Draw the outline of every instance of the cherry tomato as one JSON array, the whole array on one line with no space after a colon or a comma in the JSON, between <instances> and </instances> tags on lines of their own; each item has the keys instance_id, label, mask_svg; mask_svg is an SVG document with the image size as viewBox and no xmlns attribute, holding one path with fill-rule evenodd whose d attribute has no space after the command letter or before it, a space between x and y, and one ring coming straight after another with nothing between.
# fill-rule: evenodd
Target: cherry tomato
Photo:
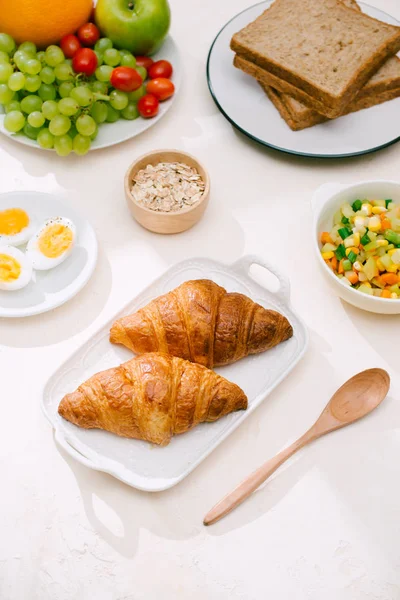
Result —
<instances>
[{"instance_id":1,"label":"cherry tomato","mask_svg":"<svg viewBox=\"0 0 400 600\"><path fill-rule=\"evenodd\" d=\"M89 76L93 74L97 68L98 62L97 57L93 50L86 48L80 48L75 54L72 60L72 65L75 72L79 73L83 73Z\"/></svg>"},{"instance_id":2,"label":"cherry tomato","mask_svg":"<svg viewBox=\"0 0 400 600\"><path fill-rule=\"evenodd\" d=\"M112 71L110 81L112 86L117 89L126 92L132 92L136 90L141 86L143 82L142 78L138 72L132 67L121 66L116 68Z\"/></svg>"},{"instance_id":3,"label":"cherry tomato","mask_svg":"<svg viewBox=\"0 0 400 600\"><path fill-rule=\"evenodd\" d=\"M174 84L169 79L165 78L156 78L151 80L147 84L146 89L147 93L154 95L159 101L163 101L170 97L174 94L175 88Z\"/></svg>"},{"instance_id":4,"label":"cherry tomato","mask_svg":"<svg viewBox=\"0 0 400 600\"><path fill-rule=\"evenodd\" d=\"M155 62L149 67L148 72L149 78L152 79L161 77L164 78L170 78L172 74L173 70L172 66L170 62L165 60L160 60Z\"/></svg>"},{"instance_id":5,"label":"cherry tomato","mask_svg":"<svg viewBox=\"0 0 400 600\"><path fill-rule=\"evenodd\" d=\"M159 101L154 95L150 94L146 94L139 99L137 106L139 112L142 117L146 118L150 118L156 116L158 112L159 106Z\"/></svg>"},{"instance_id":6,"label":"cherry tomato","mask_svg":"<svg viewBox=\"0 0 400 600\"><path fill-rule=\"evenodd\" d=\"M77 51L81 48L80 40L74 35L70 34L66 35L61 39L60 46L66 58L72 58Z\"/></svg>"},{"instance_id":7,"label":"cherry tomato","mask_svg":"<svg viewBox=\"0 0 400 600\"><path fill-rule=\"evenodd\" d=\"M138 66L143 66L147 71L154 62L150 57L144 56L137 56L136 59L136 65Z\"/></svg>"},{"instance_id":8,"label":"cherry tomato","mask_svg":"<svg viewBox=\"0 0 400 600\"><path fill-rule=\"evenodd\" d=\"M83 45L88 46L93 46L97 42L100 37L100 31L94 23L86 23L79 28L77 34L79 39Z\"/></svg>"}]
</instances>

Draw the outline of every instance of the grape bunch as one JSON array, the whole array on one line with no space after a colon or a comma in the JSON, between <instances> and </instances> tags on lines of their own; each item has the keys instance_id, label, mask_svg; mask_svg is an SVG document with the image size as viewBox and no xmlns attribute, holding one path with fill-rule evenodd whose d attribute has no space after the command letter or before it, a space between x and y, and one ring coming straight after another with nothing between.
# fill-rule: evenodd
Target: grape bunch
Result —
<instances>
[{"instance_id":1,"label":"grape bunch","mask_svg":"<svg viewBox=\"0 0 400 600\"><path fill-rule=\"evenodd\" d=\"M81 48L78 38L72 35L65 38L75 38L77 46L72 52L67 49L74 47L69 39L64 47L65 54L60 46L52 45L40 52L32 42L24 42L17 47L14 41L8 34L0 33L0 103L5 109L4 126L7 131L14 134L22 134L38 143L41 148L54 149L61 156L68 156L72 151L81 156L88 152L101 124L115 122L120 118L132 120L140 116L149 117L158 113L158 102L166 98L146 93L147 69L143 66L158 65L147 57L134 57L128 50L116 50L108 38L98 38L93 49ZM155 94L158 89L156 80Z\"/></svg>"}]
</instances>

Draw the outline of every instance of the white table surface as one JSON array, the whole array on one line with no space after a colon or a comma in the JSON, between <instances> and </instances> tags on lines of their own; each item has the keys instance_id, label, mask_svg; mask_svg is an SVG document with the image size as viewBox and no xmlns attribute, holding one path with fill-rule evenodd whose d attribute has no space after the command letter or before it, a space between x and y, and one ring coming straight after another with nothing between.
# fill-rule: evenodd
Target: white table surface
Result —
<instances>
[{"instance_id":1,"label":"white table surface","mask_svg":"<svg viewBox=\"0 0 400 600\"><path fill-rule=\"evenodd\" d=\"M217 31L230 17L247 6L247 0L172 0L173 34L183 52L184 80L180 96L165 119L142 136L110 149L65 159L0 138L0 191L32 189L60 193L91 220L99 237L100 251L98 267L90 283L75 299L51 313L22 320L0 320L0 512L0 599L5 600L253 600L398 600L400 596L400 387L398 337L400 317L380 317L358 311L329 295L314 261L310 236L310 197L315 188L328 180L350 182L364 178L399 179L399 145L358 159L321 161L289 157L260 147L232 129L214 105L206 86L205 65L208 49ZM231 263L245 253L256 253L275 261L291 278L293 305L309 326L310 344L307 355L288 378L241 427L178 487L154 495L136 491L107 475L84 468L56 447L51 428L40 410L40 387L59 363L129 299L176 261L198 254ZM209 167L213 194L204 220L191 231L171 238L148 233L131 220L124 202L123 177L130 162L140 154L161 147L177 147L195 154ZM205 512L251 470L295 439L313 421L337 387L356 371L375 366L386 368L393 378L390 395L377 413L345 430L336 432L303 451L235 513L209 529L201 525ZM370 0L373 4L400 19L399 0Z\"/></svg>"}]
</instances>

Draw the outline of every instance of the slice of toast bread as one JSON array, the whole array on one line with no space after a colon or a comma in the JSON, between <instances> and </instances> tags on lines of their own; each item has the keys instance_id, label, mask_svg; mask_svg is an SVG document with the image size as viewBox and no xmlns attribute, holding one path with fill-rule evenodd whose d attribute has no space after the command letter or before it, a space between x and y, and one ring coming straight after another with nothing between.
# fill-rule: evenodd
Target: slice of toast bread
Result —
<instances>
[{"instance_id":1,"label":"slice of toast bread","mask_svg":"<svg viewBox=\"0 0 400 600\"><path fill-rule=\"evenodd\" d=\"M231 46L238 56L258 68L265 70L265 83L292 95L301 101L306 100L312 108L331 118L339 116L368 80L388 58L400 49L400 27L383 23L345 5L339 0L302 0L277 0L255 20L233 36Z\"/></svg>"},{"instance_id":2,"label":"slice of toast bread","mask_svg":"<svg viewBox=\"0 0 400 600\"><path fill-rule=\"evenodd\" d=\"M260 83L261 86L290 128L294 131L298 131L331 120L307 107L289 95L280 92L264 84ZM354 112L380 104L398 97L400 97L400 87L377 93L369 97L357 98L350 104L345 115Z\"/></svg>"}]
</instances>

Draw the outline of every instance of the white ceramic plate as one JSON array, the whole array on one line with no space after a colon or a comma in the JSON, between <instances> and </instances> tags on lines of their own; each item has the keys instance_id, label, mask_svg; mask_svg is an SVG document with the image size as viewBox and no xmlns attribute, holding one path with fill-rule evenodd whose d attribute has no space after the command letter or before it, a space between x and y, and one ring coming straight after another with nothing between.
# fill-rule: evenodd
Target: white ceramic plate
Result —
<instances>
[{"instance_id":1,"label":"white ceramic plate","mask_svg":"<svg viewBox=\"0 0 400 600\"><path fill-rule=\"evenodd\" d=\"M156 117L149 119L145 119L140 117L132 121L121 119L115 123L105 123L100 126L98 136L92 143L91 150L99 149L111 146L120 143L136 136L153 126L165 115L171 106L178 92L181 79L181 69L180 54L177 46L172 38L168 37L161 48L152 58L155 60L164 59L170 61L174 69L172 79L175 86L175 93L173 97L164 102L160 103L159 113ZM0 132L18 142L41 150L40 146L34 141L21 134L12 134L5 130L4 125L4 114L0 114Z\"/></svg>"},{"instance_id":2,"label":"white ceramic plate","mask_svg":"<svg viewBox=\"0 0 400 600\"><path fill-rule=\"evenodd\" d=\"M303 323L290 307L288 282L275 269L256 257L245 257L233 265L228 266L206 259L191 259L178 264L169 270L126 306L107 323L60 367L47 383L43 395L43 410L54 428L57 441L73 457L90 468L106 472L134 487L148 491L160 491L173 486L183 479L253 411L264 399L289 373L305 352L308 336ZM57 412L59 402L65 394L74 390L85 380L96 372L112 367L132 358L132 353L124 347L109 344L109 330L115 319L135 311L159 295L169 291L185 281L200 278L209 278L228 289L246 294L264 306L278 310L287 317L293 326L294 334L291 339L264 353L240 361L217 370L220 374L241 386L248 396L249 404L247 411L233 413L212 424L201 424L191 431L172 439L170 444L163 448L153 446L143 441L125 439L101 430L88 430L82 429L62 419ZM250 266L255 263L262 266L276 275L280 283L279 291L274 293L265 289L250 276Z\"/></svg>"},{"instance_id":3,"label":"white ceramic plate","mask_svg":"<svg viewBox=\"0 0 400 600\"><path fill-rule=\"evenodd\" d=\"M256 80L233 66L234 55L229 46L233 34L258 17L272 2L268 0L243 11L226 24L214 40L209 53L207 65L207 77L210 91L218 107L227 119L244 134L262 144L287 153L315 157L342 157L358 155L372 152L399 141L400 137L400 121L398 117L400 110L400 98L294 133L281 117ZM398 21L384 12L360 2L360 6L365 13L384 22L399 25Z\"/></svg>"},{"instance_id":4,"label":"white ceramic plate","mask_svg":"<svg viewBox=\"0 0 400 600\"><path fill-rule=\"evenodd\" d=\"M37 229L48 218L60 216L67 217L73 221L77 229L77 243L71 255L62 263L56 267L47 271L34 271L33 280L23 289L11 292L0 291L0 317L24 317L46 312L63 304L74 296L86 285L94 270L97 260L97 243L95 234L89 222L60 200L54 195L30 191L17 191L0 195L0 211L12 207L20 207L27 211L37 224ZM24 251L25 246L19 248Z\"/></svg>"}]
</instances>

